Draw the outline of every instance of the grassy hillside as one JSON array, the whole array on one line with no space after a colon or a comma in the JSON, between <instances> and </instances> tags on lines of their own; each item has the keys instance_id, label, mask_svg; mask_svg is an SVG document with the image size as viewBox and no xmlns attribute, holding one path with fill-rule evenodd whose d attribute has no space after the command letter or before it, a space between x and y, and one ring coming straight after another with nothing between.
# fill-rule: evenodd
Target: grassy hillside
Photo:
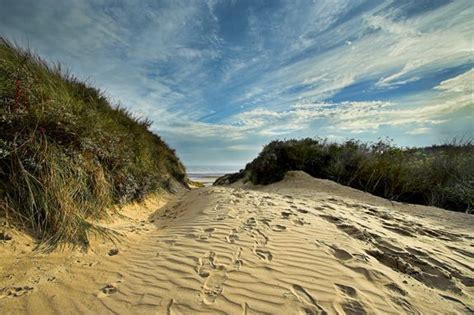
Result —
<instances>
[{"instance_id":1,"label":"grassy hillside","mask_svg":"<svg viewBox=\"0 0 474 315\"><path fill-rule=\"evenodd\" d=\"M308 138L300 140L274 141L265 146L261 153L239 173L228 175L218 180L216 184L232 183L242 178L255 184L268 184L281 180L287 170L302 170L315 177L327 179L393 200L436 206L456 211L470 212L474 211L474 145L470 142L458 143L422 148L402 149L383 142L368 144L352 140L342 144L330 143L325 140Z\"/></svg>"},{"instance_id":2,"label":"grassy hillside","mask_svg":"<svg viewBox=\"0 0 474 315\"><path fill-rule=\"evenodd\" d=\"M185 170L173 150L168 147L160 137L149 131L150 121L136 118L122 108L113 107L100 91L62 71L59 66L51 66L29 52L16 48L6 41L0 39L0 217L20 225L43 242L55 244L61 241L87 246L89 232L102 232L90 222L108 215L106 208L112 205L141 199L148 193L168 188L174 182L184 183L186 179Z\"/></svg>"}]
</instances>

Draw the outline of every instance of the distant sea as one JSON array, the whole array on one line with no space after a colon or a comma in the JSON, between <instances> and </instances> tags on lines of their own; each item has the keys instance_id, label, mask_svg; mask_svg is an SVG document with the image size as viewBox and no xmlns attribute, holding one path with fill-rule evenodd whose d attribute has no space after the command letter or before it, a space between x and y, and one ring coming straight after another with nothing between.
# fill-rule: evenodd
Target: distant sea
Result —
<instances>
[{"instance_id":1,"label":"distant sea","mask_svg":"<svg viewBox=\"0 0 474 315\"><path fill-rule=\"evenodd\" d=\"M193 165L187 167L188 172L188 176L190 180L202 183L206 186L210 186L216 179L226 174L238 172L244 166L234 165Z\"/></svg>"}]
</instances>

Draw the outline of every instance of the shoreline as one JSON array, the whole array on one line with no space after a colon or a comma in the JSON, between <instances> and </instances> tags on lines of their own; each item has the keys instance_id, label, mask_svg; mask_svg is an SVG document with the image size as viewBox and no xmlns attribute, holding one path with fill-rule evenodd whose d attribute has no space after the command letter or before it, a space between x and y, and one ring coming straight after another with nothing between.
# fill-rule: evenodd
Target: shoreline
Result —
<instances>
[{"instance_id":1,"label":"shoreline","mask_svg":"<svg viewBox=\"0 0 474 315\"><path fill-rule=\"evenodd\" d=\"M210 173L206 173L202 172L204 173L188 173L188 176L191 181L200 183L207 187L212 185L215 181L217 179L225 175L225 173L216 173L218 172Z\"/></svg>"}]
</instances>

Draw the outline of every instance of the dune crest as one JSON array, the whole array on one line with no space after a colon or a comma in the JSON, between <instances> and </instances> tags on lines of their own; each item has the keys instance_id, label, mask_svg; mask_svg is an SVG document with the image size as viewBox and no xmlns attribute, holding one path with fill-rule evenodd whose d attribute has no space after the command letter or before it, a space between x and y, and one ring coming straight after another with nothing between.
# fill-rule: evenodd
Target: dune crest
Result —
<instances>
[{"instance_id":1,"label":"dune crest","mask_svg":"<svg viewBox=\"0 0 474 315\"><path fill-rule=\"evenodd\" d=\"M330 182L318 182L299 172L292 172L282 182L262 187L208 187L184 193L144 221L136 220L127 225L134 237L128 237L118 246L119 252L111 257L107 253L108 247L104 244L92 253L65 258L58 254L38 257L32 265L30 256L26 254L6 264L2 263L0 293L0 311L7 313L39 311L58 314L63 312L161 314L370 314L469 313L474 311L473 300L474 275L472 218L459 213L448 214L461 219L451 221L451 227L436 223L437 212L425 207L425 218L415 211L413 215L399 209L409 205L395 204L377 197L366 196L362 193ZM19 270L20 266L41 270L43 275L55 278L49 281L31 271ZM33 277L20 276L21 272L38 276L38 281Z\"/></svg>"}]
</instances>

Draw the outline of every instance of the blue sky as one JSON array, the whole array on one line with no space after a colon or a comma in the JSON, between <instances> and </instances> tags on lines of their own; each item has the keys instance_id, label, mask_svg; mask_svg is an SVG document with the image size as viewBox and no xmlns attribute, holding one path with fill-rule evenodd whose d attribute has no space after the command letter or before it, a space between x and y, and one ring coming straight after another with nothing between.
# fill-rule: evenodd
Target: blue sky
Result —
<instances>
[{"instance_id":1,"label":"blue sky","mask_svg":"<svg viewBox=\"0 0 474 315\"><path fill-rule=\"evenodd\" d=\"M99 0L95 1L17 0L0 0L0 35L30 48L51 62L60 62L69 68L73 73L105 91L112 101L154 121L152 128L173 147L187 165L243 165L255 157L264 144L274 139L321 136L336 141L352 138L374 141L381 137L393 138L396 144L407 146L419 146L442 142L455 137L474 138L473 64L474 6L472 0L403 0L391 1L359 0L251 1L227 0L190 1Z\"/></svg>"}]
</instances>

